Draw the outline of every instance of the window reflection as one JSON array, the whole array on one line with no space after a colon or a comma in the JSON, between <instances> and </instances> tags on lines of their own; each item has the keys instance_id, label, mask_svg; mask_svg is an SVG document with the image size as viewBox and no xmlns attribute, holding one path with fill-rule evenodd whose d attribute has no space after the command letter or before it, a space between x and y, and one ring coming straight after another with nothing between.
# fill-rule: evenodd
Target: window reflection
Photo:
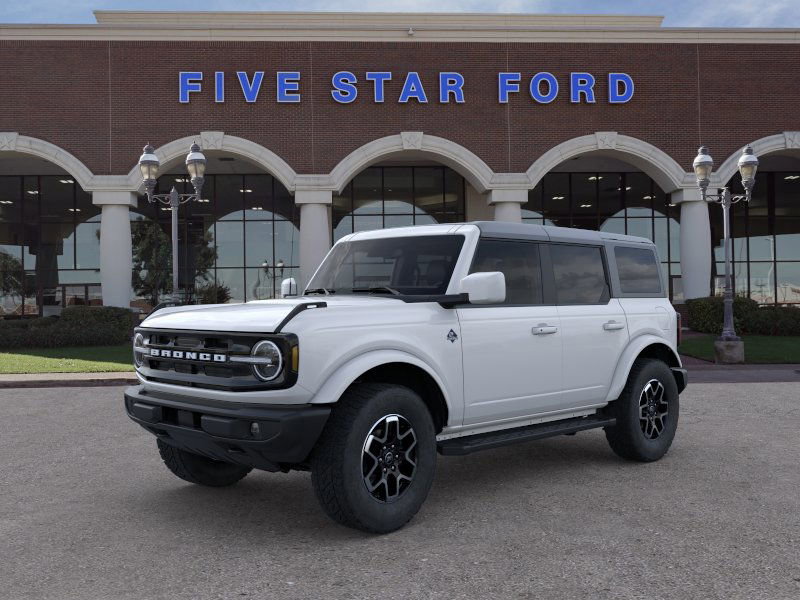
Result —
<instances>
[{"instance_id":1,"label":"window reflection","mask_svg":"<svg viewBox=\"0 0 800 600\"><path fill-rule=\"evenodd\" d=\"M463 221L465 216L465 183L463 177L447 167L393 166L389 167L370 167L355 176L342 192L333 196L332 215L332 228L334 242L353 232L368 230L426 224L456 222Z\"/></svg>"},{"instance_id":2,"label":"window reflection","mask_svg":"<svg viewBox=\"0 0 800 600\"><path fill-rule=\"evenodd\" d=\"M182 292L199 303L238 302L276 297L280 289L281 273L295 273L299 263L299 214L292 197L282 184L267 174L223 175L207 175L203 190L203 202L192 202L182 205L179 212L179 284ZM132 229L134 245L134 305L147 311L171 292L171 275L170 213L141 200L138 212L132 215ZM159 179L159 188L169 190L173 185L181 193L191 192L191 182L184 175L166 175Z\"/></svg>"},{"instance_id":3,"label":"window reflection","mask_svg":"<svg viewBox=\"0 0 800 600\"><path fill-rule=\"evenodd\" d=\"M735 283L737 292L764 304L798 304L800 300L793 290L796 286L795 274L800 266L800 189L800 172L760 171L757 175L751 203L739 202L733 207L731 223ZM724 271L724 260L722 212L718 206L710 205L710 217L714 255L718 262L715 269L716 276L721 282ZM737 174L729 183L732 193L742 193L740 180ZM786 279L782 281L782 274L786 274Z\"/></svg>"},{"instance_id":4,"label":"window reflection","mask_svg":"<svg viewBox=\"0 0 800 600\"><path fill-rule=\"evenodd\" d=\"M47 176L0 176L0 316L15 317L59 314L66 305L98 303L99 293L99 208L91 204L91 195L82 190L69 175L51 175Z\"/></svg>"},{"instance_id":5,"label":"window reflection","mask_svg":"<svg viewBox=\"0 0 800 600\"><path fill-rule=\"evenodd\" d=\"M664 193L647 174L636 172L586 172L574 173L550 172L528 193L528 202L522 206L523 222L598 230L605 232L640 236L656 241L663 271L668 272L671 265L678 265L680 258L679 244L680 226L679 208L670 205L669 195ZM681 302L679 269L678 274L670 277L670 299Z\"/></svg>"}]
</instances>

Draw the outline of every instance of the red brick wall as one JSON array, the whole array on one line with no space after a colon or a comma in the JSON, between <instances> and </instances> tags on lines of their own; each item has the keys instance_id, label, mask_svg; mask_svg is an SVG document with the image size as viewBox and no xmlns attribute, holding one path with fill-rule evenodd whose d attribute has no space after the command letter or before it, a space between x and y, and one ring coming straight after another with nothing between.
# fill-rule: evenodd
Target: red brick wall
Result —
<instances>
[{"instance_id":1,"label":"red brick wall","mask_svg":"<svg viewBox=\"0 0 800 600\"><path fill-rule=\"evenodd\" d=\"M566 139L600 130L612 130L647 141L668 153L688 169L700 141L710 146L719 163L746 142L787 130L800 130L799 83L800 45L597 44L297 42L64 42L0 41L0 131L13 131L50 141L75 155L97 174L128 173L147 140L157 146L202 130L219 130L254 141L276 152L299 173L325 173L358 146L385 135L414 130L445 137L467 147L498 172L522 172L542 153ZM562 91L550 105L536 105L527 93L527 76L545 70L556 74ZM589 71L597 77L597 104L570 104L568 93L569 71ZM607 103L606 77L609 71L628 72L635 80L636 92L631 102L616 106ZM275 103L275 72L279 70L302 71L301 104ZM344 106L331 99L330 75L339 70L352 70L359 78L359 98ZM461 72L466 77L464 105L438 103L438 71ZM406 71L418 70L427 89L428 105L396 103ZM185 105L178 102L178 71L196 70L205 72L204 90ZM236 70L267 72L256 104L245 103L235 77ZM506 106L497 102L497 72L522 71L521 91ZM386 84L386 103L373 104L371 84L362 79L367 70L393 71L394 79ZM226 71L226 103L216 104L213 97L213 71Z\"/></svg>"}]
</instances>

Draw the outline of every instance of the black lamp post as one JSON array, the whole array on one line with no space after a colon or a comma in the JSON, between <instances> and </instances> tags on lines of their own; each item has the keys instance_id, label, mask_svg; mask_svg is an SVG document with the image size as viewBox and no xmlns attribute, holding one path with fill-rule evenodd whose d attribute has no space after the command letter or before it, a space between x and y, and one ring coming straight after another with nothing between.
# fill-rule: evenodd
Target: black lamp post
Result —
<instances>
[{"instance_id":1,"label":"black lamp post","mask_svg":"<svg viewBox=\"0 0 800 600\"><path fill-rule=\"evenodd\" d=\"M139 163L148 202L158 202L169 207L171 214L172 259L173 281L173 301L177 303L180 295L178 291L179 272L178 263L178 209L180 205L193 200L200 200L206 165L206 159L197 143L193 143L186 157L185 162L195 193L191 194L179 194L174 185L169 194L154 194L160 162L156 155L153 147L148 143L144 148Z\"/></svg>"}]
</instances>

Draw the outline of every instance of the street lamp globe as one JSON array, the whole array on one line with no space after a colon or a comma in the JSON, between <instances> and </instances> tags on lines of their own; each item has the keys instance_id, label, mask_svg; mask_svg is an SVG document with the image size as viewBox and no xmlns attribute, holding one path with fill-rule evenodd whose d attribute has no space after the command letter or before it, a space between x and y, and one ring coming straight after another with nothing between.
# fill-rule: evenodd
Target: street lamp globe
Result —
<instances>
[{"instance_id":1,"label":"street lamp globe","mask_svg":"<svg viewBox=\"0 0 800 600\"><path fill-rule=\"evenodd\" d=\"M206 159L198 144L193 143L187 156L185 163L193 184L199 197L203 183L206 165Z\"/></svg>"},{"instance_id":2,"label":"street lamp globe","mask_svg":"<svg viewBox=\"0 0 800 600\"><path fill-rule=\"evenodd\" d=\"M757 169L759 162L757 158L753 153L753 148L748 144L744 149L742 154L738 162L738 167L741 177L743 186L747 193L749 194L754 184Z\"/></svg>"},{"instance_id":3,"label":"street lamp globe","mask_svg":"<svg viewBox=\"0 0 800 600\"><path fill-rule=\"evenodd\" d=\"M698 154L693 162L693 167L698 184L704 196L710 182L710 179L713 168L713 160L709 154L708 147L702 146L698 149Z\"/></svg>"},{"instance_id":4,"label":"street lamp globe","mask_svg":"<svg viewBox=\"0 0 800 600\"><path fill-rule=\"evenodd\" d=\"M154 148L148 143L143 149L143 153L140 157L138 164L141 172L144 184L149 194L154 190L158 174L160 163L159 159L155 154Z\"/></svg>"}]
</instances>

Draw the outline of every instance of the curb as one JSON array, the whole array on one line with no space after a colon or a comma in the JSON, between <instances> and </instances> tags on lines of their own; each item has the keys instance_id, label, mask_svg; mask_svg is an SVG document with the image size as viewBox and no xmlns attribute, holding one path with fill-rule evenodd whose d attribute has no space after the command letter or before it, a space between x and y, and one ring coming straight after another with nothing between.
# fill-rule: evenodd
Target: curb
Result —
<instances>
[{"instance_id":1,"label":"curb","mask_svg":"<svg viewBox=\"0 0 800 600\"><path fill-rule=\"evenodd\" d=\"M0 389L50 388L57 387L100 387L111 386L134 385L140 383L137 377L126 373L110 377L100 373L95 376L86 377L87 373L74 374L84 376L67 378L62 374L58 377L10 376L0 376Z\"/></svg>"}]
</instances>

